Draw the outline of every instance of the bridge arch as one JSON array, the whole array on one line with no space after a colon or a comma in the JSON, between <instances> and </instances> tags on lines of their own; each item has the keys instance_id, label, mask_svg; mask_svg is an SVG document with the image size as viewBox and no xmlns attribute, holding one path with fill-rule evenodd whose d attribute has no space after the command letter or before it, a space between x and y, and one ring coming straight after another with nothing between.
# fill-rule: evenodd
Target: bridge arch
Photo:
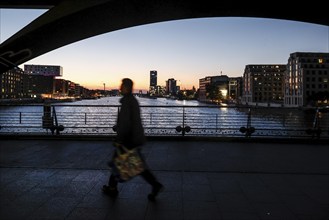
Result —
<instances>
[{"instance_id":1,"label":"bridge arch","mask_svg":"<svg viewBox=\"0 0 329 220\"><path fill-rule=\"evenodd\" d=\"M27 61L53 50L72 43L91 37L105 33L130 27L158 22L194 18L217 17L245 17L268 18L299 21L325 25L329 25L329 21L326 16L326 8L316 5L309 5L303 4L298 6L298 9L294 9L287 6L279 4L274 1L266 5L262 5L250 2L239 4L235 2L206 0L199 2L187 0L107 0L84 1L78 0L65 1L57 0L40 1L36 0L27 2L16 0L10 0L6 7L51 8L49 10L0 45L0 74ZM5 2L0 7L5 7Z\"/></svg>"}]
</instances>

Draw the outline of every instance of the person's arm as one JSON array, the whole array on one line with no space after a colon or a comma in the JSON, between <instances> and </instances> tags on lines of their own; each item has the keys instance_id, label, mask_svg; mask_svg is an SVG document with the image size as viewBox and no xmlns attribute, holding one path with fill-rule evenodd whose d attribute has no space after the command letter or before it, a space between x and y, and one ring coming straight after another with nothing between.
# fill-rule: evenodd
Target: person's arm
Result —
<instances>
[{"instance_id":1,"label":"person's arm","mask_svg":"<svg viewBox=\"0 0 329 220\"><path fill-rule=\"evenodd\" d=\"M123 102L120 111L118 115L117 126L117 141L121 143L122 143L129 137L131 130L131 124L132 122L130 121L131 115L131 110L128 102Z\"/></svg>"}]
</instances>

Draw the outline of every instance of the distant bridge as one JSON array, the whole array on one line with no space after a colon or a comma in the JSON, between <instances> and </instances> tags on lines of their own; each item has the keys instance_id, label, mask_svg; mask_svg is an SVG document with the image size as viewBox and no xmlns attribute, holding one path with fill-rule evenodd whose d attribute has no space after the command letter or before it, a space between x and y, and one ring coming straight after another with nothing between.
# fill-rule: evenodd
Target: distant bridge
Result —
<instances>
[{"instance_id":1,"label":"distant bridge","mask_svg":"<svg viewBox=\"0 0 329 220\"><path fill-rule=\"evenodd\" d=\"M50 9L0 45L0 74L27 61L53 50L77 41L105 33L117 30L151 23L182 19L212 17L247 17L268 18L289 20L305 22L329 26L328 8L318 3L301 4L290 6L273 1L259 4L254 1L247 1L243 3L238 3L235 1L224 1L204 0L200 1L182 0L94 0L90 1L76 0L31 0L27 1L19 0L2 0L0 3L0 8L19 8Z\"/></svg>"}]
</instances>

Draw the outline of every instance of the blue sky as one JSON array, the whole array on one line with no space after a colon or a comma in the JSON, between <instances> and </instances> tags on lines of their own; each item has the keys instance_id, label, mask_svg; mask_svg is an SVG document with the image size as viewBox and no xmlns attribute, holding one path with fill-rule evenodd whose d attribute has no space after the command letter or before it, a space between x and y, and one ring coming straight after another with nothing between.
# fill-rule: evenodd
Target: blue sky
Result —
<instances>
[{"instance_id":1,"label":"blue sky","mask_svg":"<svg viewBox=\"0 0 329 220\"><path fill-rule=\"evenodd\" d=\"M104 34L80 41L57 49L27 62L26 64L57 65L62 66L64 71L63 78L80 84L88 88L103 88L104 82L107 89L118 88L122 78L129 77L135 81L135 89L148 89L150 70L158 70L158 84L163 86L168 78L175 78L182 88L190 89L194 86L198 88L199 79L208 76L223 74L233 77L242 76L246 65L251 64L286 64L290 54L294 52L329 52L329 27L321 25L285 20L254 18L222 17L224 18L202 18L164 22L145 25L120 30ZM41 14L46 10L32 10L22 9L18 10L6 9L0 9L0 43L4 41Z\"/></svg>"}]
</instances>

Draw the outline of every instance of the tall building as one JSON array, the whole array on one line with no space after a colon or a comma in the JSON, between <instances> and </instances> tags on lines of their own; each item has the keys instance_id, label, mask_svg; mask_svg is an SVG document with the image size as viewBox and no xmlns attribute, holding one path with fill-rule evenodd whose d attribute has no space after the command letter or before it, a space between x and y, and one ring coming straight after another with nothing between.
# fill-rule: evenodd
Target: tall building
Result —
<instances>
[{"instance_id":1,"label":"tall building","mask_svg":"<svg viewBox=\"0 0 329 220\"><path fill-rule=\"evenodd\" d=\"M18 98L28 98L43 97L48 98L52 96L54 89L54 77L52 76L26 74L22 69L18 68L14 68L0 75L1 81L0 85L1 93L1 98L9 98L13 99Z\"/></svg>"},{"instance_id":2,"label":"tall building","mask_svg":"<svg viewBox=\"0 0 329 220\"><path fill-rule=\"evenodd\" d=\"M22 69L18 68L14 68L2 74L0 74L0 98L5 99L21 98L25 96L27 91L24 91L24 73Z\"/></svg>"},{"instance_id":3,"label":"tall building","mask_svg":"<svg viewBox=\"0 0 329 220\"><path fill-rule=\"evenodd\" d=\"M309 105L314 105L317 103L312 103L312 99L316 94L328 92L329 90L329 53L322 53L300 52L290 53L287 66L287 71L284 78L284 83L285 87L284 92L284 105L288 107L301 107Z\"/></svg>"},{"instance_id":4,"label":"tall building","mask_svg":"<svg viewBox=\"0 0 329 220\"><path fill-rule=\"evenodd\" d=\"M61 66L43 65L31 65L27 64L25 65L24 66L24 71L26 74L33 75L54 76L63 76L63 69Z\"/></svg>"},{"instance_id":5,"label":"tall building","mask_svg":"<svg viewBox=\"0 0 329 220\"><path fill-rule=\"evenodd\" d=\"M157 85L157 71L156 70L152 70L151 72L150 70L150 86L156 87Z\"/></svg>"},{"instance_id":6,"label":"tall building","mask_svg":"<svg viewBox=\"0 0 329 220\"><path fill-rule=\"evenodd\" d=\"M243 93L242 102L247 104L256 103L279 103L283 104L283 88L284 74L286 69L286 65L278 64L261 64L259 65L246 65L245 68L243 78Z\"/></svg>"},{"instance_id":7,"label":"tall building","mask_svg":"<svg viewBox=\"0 0 329 220\"><path fill-rule=\"evenodd\" d=\"M171 78L167 80L166 83L166 94L169 95L177 95L177 81L173 78Z\"/></svg>"},{"instance_id":8,"label":"tall building","mask_svg":"<svg viewBox=\"0 0 329 220\"><path fill-rule=\"evenodd\" d=\"M26 76L27 80L26 82L27 82L28 93L33 97L52 98L54 93L55 93L56 96L56 83L55 77L58 76L62 76L63 74L63 69L61 66L45 65L39 65L25 64L24 67L24 72Z\"/></svg>"},{"instance_id":9,"label":"tall building","mask_svg":"<svg viewBox=\"0 0 329 220\"><path fill-rule=\"evenodd\" d=\"M151 72L150 70L150 79L149 94L152 95L156 95L157 78L157 72L156 70L152 70Z\"/></svg>"}]
</instances>

